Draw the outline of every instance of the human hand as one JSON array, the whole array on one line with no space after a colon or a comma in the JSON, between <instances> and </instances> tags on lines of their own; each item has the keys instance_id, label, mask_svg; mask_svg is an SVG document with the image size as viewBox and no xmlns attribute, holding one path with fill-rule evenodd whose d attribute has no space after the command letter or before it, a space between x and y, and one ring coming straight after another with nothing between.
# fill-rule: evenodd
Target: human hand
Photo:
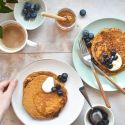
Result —
<instances>
[{"instance_id":1,"label":"human hand","mask_svg":"<svg viewBox=\"0 0 125 125\"><path fill-rule=\"evenodd\" d=\"M3 116L9 107L10 105L12 95L15 88L17 84L17 80L5 80L7 81L2 81L0 84L0 123L1 121Z\"/></svg>"}]
</instances>

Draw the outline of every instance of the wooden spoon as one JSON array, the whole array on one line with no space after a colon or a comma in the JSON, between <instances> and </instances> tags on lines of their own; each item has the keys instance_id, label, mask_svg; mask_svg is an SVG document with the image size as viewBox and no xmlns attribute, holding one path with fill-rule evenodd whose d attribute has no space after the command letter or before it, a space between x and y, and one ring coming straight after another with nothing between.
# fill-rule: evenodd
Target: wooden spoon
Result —
<instances>
[{"instance_id":1,"label":"wooden spoon","mask_svg":"<svg viewBox=\"0 0 125 125\"><path fill-rule=\"evenodd\" d=\"M56 14L46 12L42 12L41 15L44 16L51 18L53 18L57 20L64 21L68 20L67 19L67 18L59 16Z\"/></svg>"}]
</instances>

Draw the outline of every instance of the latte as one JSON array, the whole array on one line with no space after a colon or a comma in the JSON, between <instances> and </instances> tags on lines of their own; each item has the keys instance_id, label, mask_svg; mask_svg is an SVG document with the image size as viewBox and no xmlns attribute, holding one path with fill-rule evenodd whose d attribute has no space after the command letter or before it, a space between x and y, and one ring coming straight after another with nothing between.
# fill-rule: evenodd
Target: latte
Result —
<instances>
[{"instance_id":1,"label":"latte","mask_svg":"<svg viewBox=\"0 0 125 125\"><path fill-rule=\"evenodd\" d=\"M3 37L2 42L5 47L14 49L15 48L20 48L24 43L26 38L24 30L22 27L16 24L10 24L12 23L8 24L4 26L3 27Z\"/></svg>"}]
</instances>

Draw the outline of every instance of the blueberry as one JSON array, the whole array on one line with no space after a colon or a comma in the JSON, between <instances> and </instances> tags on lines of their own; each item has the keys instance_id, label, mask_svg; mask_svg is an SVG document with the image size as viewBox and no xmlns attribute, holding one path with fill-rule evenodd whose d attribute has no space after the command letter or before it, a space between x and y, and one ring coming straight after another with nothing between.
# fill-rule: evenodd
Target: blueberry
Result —
<instances>
[{"instance_id":1,"label":"blueberry","mask_svg":"<svg viewBox=\"0 0 125 125\"><path fill-rule=\"evenodd\" d=\"M111 51L111 56L115 56L116 55L116 51L114 50Z\"/></svg>"},{"instance_id":2,"label":"blueberry","mask_svg":"<svg viewBox=\"0 0 125 125\"><path fill-rule=\"evenodd\" d=\"M36 12L35 11L33 8L32 8L29 10L31 14Z\"/></svg>"},{"instance_id":3,"label":"blueberry","mask_svg":"<svg viewBox=\"0 0 125 125\"><path fill-rule=\"evenodd\" d=\"M109 57L108 56L108 55L105 51L103 54L104 59L105 58Z\"/></svg>"},{"instance_id":4,"label":"blueberry","mask_svg":"<svg viewBox=\"0 0 125 125\"><path fill-rule=\"evenodd\" d=\"M60 82L64 82L63 81L62 75L60 75L57 77Z\"/></svg>"},{"instance_id":5,"label":"blueberry","mask_svg":"<svg viewBox=\"0 0 125 125\"><path fill-rule=\"evenodd\" d=\"M116 54L113 58L113 60L117 60L118 58L118 56Z\"/></svg>"},{"instance_id":6,"label":"blueberry","mask_svg":"<svg viewBox=\"0 0 125 125\"><path fill-rule=\"evenodd\" d=\"M111 59L114 60L114 56L110 56Z\"/></svg>"},{"instance_id":7,"label":"blueberry","mask_svg":"<svg viewBox=\"0 0 125 125\"><path fill-rule=\"evenodd\" d=\"M102 110L101 113L102 111L103 119L106 120L108 119L108 114Z\"/></svg>"},{"instance_id":8,"label":"blueberry","mask_svg":"<svg viewBox=\"0 0 125 125\"><path fill-rule=\"evenodd\" d=\"M51 90L53 92L57 91L57 88L56 87L52 87Z\"/></svg>"},{"instance_id":9,"label":"blueberry","mask_svg":"<svg viewBox=\"0 0 125 125\"><path fill-rule=\"evenodd\" d=\"M60 75L58 75L57 79L60 81L62 78L62 76Z\"/></svg>"},{"instance_id":10,"label":"blueberry","mask_svg":"<svg viewBox=\"0 0 125 125\"><path fill-rule=\"evenodd\" d=\"M32 4L31 7L31 9L35 10L34 9L34 4Z\"/></svg>"},{"instance_id":11,"label":"blueberry","mask_svg":"<svg viewBox=\"0 0 125 125\"><path fill-rule=\"evenodd\" d=\"M62 90L58 90L57 93L59 96L63 96L63 91Z\"/></svg>"},{"instance_id":12,"label":"blueberry","mask_svg":"<svg viewBox=\"0 0 125 125\"><path fill-rule=\"evenodd\" d=\"M82 40L84 40L88 38L88 36L84 36L86 35L82 36Z\"/></svg>"},{"instance_id":13,"label":"blueberry","mask_svg":"<svg viewBox=\"0 0 125 125\"><path fill-rule=\"evenodd\" d=\"M92 39L94 38L94 34L93 33L89 33L89 38Z\"/></svg>"},{"instance_id":14,"label":"blueberry","mask_svg":"<svg viewBox=\"0 0 125 125\"><path fill-rule=\"evenodd\" d=\"M38 13L35 12L31 13L31 18L36 18L37 14Z\"/></svg>"},{"instance_id":15,"label":"blueberry","mask_svg":"<svg viewBox=\"0 0 125 125\"><path fill-rule=\"evenodd\" d=\"M113 66L112 64L107 64L107 68L111 69Z\"/></svg>"},{"instance_id":16,"label":"blueberry","mask_svg":"<svg viewBox=\"0 0 125 125\"><path fill-rule=\"evenodd\" d=\"M105 60L101 60L101 64L104 65L106 64Z\"/></svg>"},{"instance_id":17,"label":"blueberry","mask_svg":"<svg viewBox=\"0 0 125 125\"><path fill-rule=\"evenodd\" d=\"M30 13L27 13L25 16L25 20L29 20L31 16L30 17Z\"/></svg>"},{"instance_id":18,"label":"blueberry","mask_svg":"<svg viewBox=\"0 0 125 125\"><path fill-rule=\"evenodd\" d=\"M111 56L108 61L110 64L114 61L113 60Z\"/></svg>"},{"instance_id":19,"label":"blueberry","mask_svg":"<svg viewBox=\"0 0 125 125\"><path fill-rule=\"evenodd\" d=\"M62 78L62 82L65 83L67 80L67 78Z\"/></svg>"},{"instance_id":20,"label":"blueberry","mask_svg":"<svg viewBox=\"0 0 125 125\"><path fill-rule=\"evenodd\" d=\"M66 79L68 78L68 74L67 73L63 73L62 76L65 80Z\"/></svg>"},{"instance_id":21,"label":"blueberry","mask_svg":"<svg viewBox=\"0 0 125 125\"><path fill-rule=\"evenodd\" d=\"M31 3L27 2L26 2L24 6L24 9L30 9L32 5Z\"/></svg>"},{"instance_id":22,"label":"blueberry","mask_svg":"<svg viewBox=\"0 0 125 125\"><path fill-rule=\"evenodd\" d=\"M63 78L62 75L59 75L58 78L59 81L65 83L67 80L67 78Z\"/></svg>"},{"instance_id":23,"label":"blueberry","mask_svg":"<svg viewBox=\"0 0 125 125\"><path fill-rule=\"evenodd\" d=\"M109 124L109 120L107 119L108 120L104 120L102 121L104 125L108 125Z\"/></svg>"},{"instance_id":24,"label":"blueberry","mask_svg":"<svg viewBox=\"0 0 125 125\"><path fill-rule=\"evenodd\" d=\"M61 85L57 85L55 86L57 90L60 90L61 89Z\"/></svg>"},{"instance_id":25,"label":"blueberry","mask_svg":"<svg viewBox=\"0 0 125 125\"><path fill-rule=\"evenodd\" d=\"M23 9L22 14L24 15L28 13L27 9Z\"/></svg>"},{"instance_id":26,"label":"blueberry","mask_svg":"<svg viewBox=\"0 0 125 125\"><path fill-rule=\"evenodd\" d=\"M104 58L105 62L108 63L110 59L111 58L108 57Z\"/></svg>"},{"instance_id":27,"label":"blueberry","mask_svg":"<svg viewBox=\"0 0 125 125\"><path fill-rule=\"evenodd\" d=\"M34 10L39 11L40 9L40 5L39 4L35 4L34 6Z\"/></svg>"},{"instance_id":28,"label":"blueberry","mask_svg":"<svg viewBox=\"0 0 125 125\"><path fill-rule=\"evenodd\" d=\"M91 39L87 38L83 40L87 43L91 41L89 40Z\"/></svg>"},{"instance_id":29,"label":"blueberry","mask_svg":"<svg viewBox=\"0 0 125 125\"><path fill-rule=\"evenodd\" d=\"M97 125L104 125L102 121L101 121L96 124Z\"/></svg>"},{"instance_id":30,"label":"blueberry","mask_svg":"<svg viewBox=\"0 0 125 125\"><path fill-rule=\"evenodd\" d=\"M89 34L88 30L84 30L83 33L84 38L86 36L87 39L89 35Z\"/></svg>"},{"instance_id":31,"label":"blueberry","mask_svg":"<svg viewBox=\"0 0 125 125\"><path fill-rule=\"evenodd\" d=\"M81 11L80 9L80 14L81 16L85 16L86 14L86 10L82 9Z\"/></svg>"},{"instance_id":32,"label":"blueberry","mask_svg":"<svg viewBox=\"0 0 125 125\"><path fill-rule=\"evenodd\" d=\"M90 48L92 44L90 43L92 42L87 42L89 43L86 43L87 48Z\"/></svg>"}]
</instances>

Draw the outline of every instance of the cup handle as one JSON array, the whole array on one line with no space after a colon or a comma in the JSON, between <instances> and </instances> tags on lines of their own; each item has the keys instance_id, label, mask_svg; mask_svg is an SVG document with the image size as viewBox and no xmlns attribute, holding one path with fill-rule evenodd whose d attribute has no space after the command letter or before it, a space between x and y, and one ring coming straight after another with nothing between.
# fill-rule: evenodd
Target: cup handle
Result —
<instances>
[{"instance_id":1,"label":"cup handle","mask_svg":"<svg viewBox=\"0 0 125 125\"><path fill-rule=\"evenodd\" d=\"M27 40L27 44L30 46L35 47L39 46L37 45L39 44L30 40Z\"/></svg>"}]
</instances>

